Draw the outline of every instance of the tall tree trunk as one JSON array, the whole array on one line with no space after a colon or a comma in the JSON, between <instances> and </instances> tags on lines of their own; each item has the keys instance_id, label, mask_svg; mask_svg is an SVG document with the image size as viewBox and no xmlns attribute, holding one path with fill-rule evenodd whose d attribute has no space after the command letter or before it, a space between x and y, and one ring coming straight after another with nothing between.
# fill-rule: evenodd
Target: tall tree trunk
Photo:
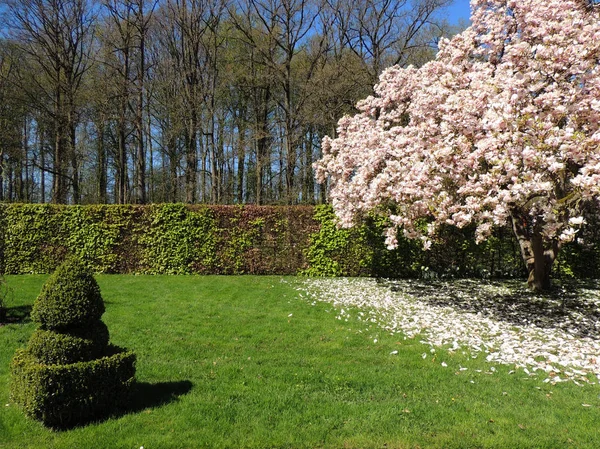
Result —
<instances>
[{"instance_id":1,"label":"tall tree trunk","mask_svg":"<svg viewBox=\"0 0 600 449\"><path fill-rule=\"evenodd\" d=\"M259 94L255 96L256 106L256 132L258 133L257 142L256 167L256 204L261 205L264 201L263 197L264 189L263 182L265 165L268 165L267 157L269 142L269 104L271 97L271 90L268 86L263 89L257 89L259 92L264 89L264 96Z\"/></svg>"},{"instance_id":2,"label":"tall tree trunk","mask_svg":"<svg viewBox=\"0 0 600 449\"><path fill-rule=\"evenodd\" d=\"M174 137L170 137L168 144L169 168L170 179L169 186L170 184L169 199L170 202L177 202L178 191L178 187L177 172L176 142Z\"/></svg>"},{"instance_id":3,"label":"tall tree trunk","mask_svg":"<svg viewBox=\"0 0 600 449\"><path fill-rule=\"evenodd\" d=\"M151 101L148 100L146 103L147 112L146 110L146 135L148 136L147 145L148 154L149 158L148 177L148 199L150 203L154 202L155 198L155 190L154 167L154 155L152 141L152 118L150 105ZM148 98L151 98L151 94L148 94Z\"/></svg>"},{"instance_id":4,"label":"tall tree trunk","mask_svg":"<svg viewBox=\"0 0 600 449\"><path fill-rule=\"evenodd\" d=\"M549 239L543 236L537 226L531 223L531 217L527 214L517 209L512 209L511 215L513 230L520 246L522 257L528 272L528 284L529 288L535 291L544 291L550 289L551 285L551 276L552 266L558 254L560 247L560 243L558 239Z\"/></svg>"},{"instance_id":5,"label":"tall tree trunk","mask_svg":"<svg viewBox=\"0 0 600 449\"><path fill-rule=\"evenodd\" d=\"M29 170L28 157L29 159L29 136L28 119L26 118L23 124L23 150L22 161L24 173L24 184L22 190L22 199L26 202L31 202L30 193Z\"/></svg>"},{"instance_id":6,"label":"tall tree trunk","mask_svg":"<svg viewBox=\"0 0 600 449\"><path fill-rule=\"evenodd\" d=\"M238 137L237 160L237 202L240 204L244 203L244 181L245 159L245 127L242 122L246 119L243 119L239 115L238 130Z\"/></svg>"},{"instance_id":7,"label":"tall tree trunk","mask_svg":"<svg viewBox=\"0 0 600 449\"><path fill-rule=\"evenodd\" d=\"M98 202L101 204L107 204L107 166L104 135L105 133L105 124L104 119L102 116L98 122L97 156L97 167L98 189L97 193L98 197Z\"/></svg>"},{"instance_id":8,"label":"tall tree trunk","mask_svg":"<svg viewBox=\"0 0 600 449\"><path fill-rule=\"evenodd\" d=\"M70 100L69 105L69 109L67 117L68 129L68 146L72 169L72 182L73 204L80 204L81 200L79 177L79 164L76 145L76 125L74 117L74 105Z\"/></svg>"},{"instance_id":9,"label":"tall tree trunk","mask_svg":"<svg viewBox=\"0 0 600 449\"><path fill-rule=\"evenodd\" d=\"M147 203L146 186L146 157L144 141L144 84L146 74L145 47L146 32L145 21L143 14L143 1L138 4L138 13L137 22L140 40L139 44L138 93L135 124L137 133L136 178L136 203L143 204Z\"/></svg>"},{"instance_id":10,"label":"tall tree trunk","mask_svg":"<svg viewBox=\"0 0 600 449\"><path fill-rule=\"evenodd\" d=\"M124 112L122 108L121 115L118 126L118 143L117 174L117 204L126 204L127 182L127 157L126 136Z\"/></svg>"},{"instance_id":11,"label":"tall tree trunk","mask_svg":"<svg viewBox=\"0 0 600 449\"><path fill-rule=\"evenodd\" d=\"M143 95L140 88L137 109L136 126L137 136L136 159L136 169L135 173L136 179L136 204L144 204L147 202L146 187L146 159L144 139L143 107L141 103L143 99Z\"/></svg>"},{"instance_id":12,"label":"tall tree trunk","mask_svg":"<svg viewBox=\"0 0 600 449\"><path fill-rule=\"evenodd\" d=\"M67 199L67 194L65 170L65 126L63 114L63 99L60 86L56 88L55 95L54 120L54 143L53 166L53 177L52 202L56 204L65 204Z\"/></svg>"},{"instance_id":13,"label":"tall tree trunk","mask_svg":"<svg viewBox=\"0 0 600 449\"><path fill-rule=\"evenodd\" d=\"M197 172L198 160L197 137L198 121L196 112L194 108L192 108L190 120L187 131L185 133L186 163L185 177L186 201L187 203L192 204L197 202Z\"/></svg>"},{"instance_id":14,"label":"tall tree trunk","mask_svg":"<svg viewBox=\"0 0 600 449\"><path fill-rule=\"evenodd\" d=\"M312 129L308 134L308 138L305 142L304 157L305 158L303 166L304 166L303 198L303 203L314 203L314 174L312 168L312 159L313 145L314 137Z\"/></svg>"},{"instance_id":15,"label":"tall tree trunk","mask_svg":"<svg viewBox=\"0 0 600 449\"><path fill-rule=\"evenodd\" d=\"M40 156L40 202L45 204L46 200L46 196L45 179L46 169L45 165L46 163L45 140L45 132L38 119L38 140Z\"/></svg>"}]
</instances>

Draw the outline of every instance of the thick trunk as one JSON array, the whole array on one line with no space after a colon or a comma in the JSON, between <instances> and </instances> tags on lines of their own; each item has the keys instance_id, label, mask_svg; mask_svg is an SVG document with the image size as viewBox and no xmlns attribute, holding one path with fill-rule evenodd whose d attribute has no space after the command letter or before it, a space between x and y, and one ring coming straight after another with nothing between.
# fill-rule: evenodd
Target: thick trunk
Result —
<instances>
[{"instance_id":1,"label":"thick trunk","mask_svg":"<svg viewBox=\"0 0 600 449\"><path fill-rule=\"evenodd\" d=\"M551 274L552 266L558 254L561 245L557 239L549 239L544 236L537 227L531 224L531 219L527 214L517 210L513 210L511 214L513 229L519 243L522 256L528 272L528 287L535 291L541 291L548 290L551 286Z\"/></svg>"}]
</instances>

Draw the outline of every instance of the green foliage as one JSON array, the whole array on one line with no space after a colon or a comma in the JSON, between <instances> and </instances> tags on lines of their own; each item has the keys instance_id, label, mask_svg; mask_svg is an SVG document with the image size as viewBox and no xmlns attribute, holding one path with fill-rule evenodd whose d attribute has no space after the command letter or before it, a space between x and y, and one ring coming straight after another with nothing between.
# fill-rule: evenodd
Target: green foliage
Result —
<instances>
[{"instance_id":1,"label":"green foliage","mask_svg":"<svg viewBox=\"0 0 600 449\"><path fill-rule=\"evenodd\" d=\"M313 276L444 277L519 277L524 273L518 245L509 227L496 229L491 238L479 245L475 244L472 227L463 229L448 226L442 228L430 251L422 251L420 243L399 236L397 249L390 251L385 247L383 234L387 220L376 214L367 217L362 225L349 229L338 229L331 206L197 206L178 204L164 204L144 206L118 205L71 206L18 204L0 204L0 274L51 273L63 260L71 255L78 257L95 272L104 273L192 274L294 274L301 273ZM599 277L600 271L600 221L592 207L586 215L588 225L579 235L576 241L564 247L555 266L554 276L569 277Z\"/></svg>"},{"instance_id":2,"label":"green foliage","mask_svg":"<svg viewBox=\"0 0 600 449\"><path fill-rule=\"evenodd\" d=\"M584 209L584 216L587 224L578 233L574 241L563 246L555 263L553 276L565 278L596 278L600 277L600 213L595 205L588 204Z\"/></svg>"},{"instance_id":3,"label":"green foliage","mask_svg":"<svg viewBox=\"0 0 600 449\"><path fill-rule=\"evenodd\" d=\"M204 208L194 211L189 209L183 204L163 204L150 206L146 211L148 215L148 222L140 224L146 229L139 229L138 240L142 248L143 272L149 274L189 274L193 272L209 272L215 263L216 229L214 218L210 208Z\"/></svg>"},{"instance_id":4,"label":"green foliage","mask_svg":"<svg viewBox=\"0 0 600 449\"><path fill-rule=\"evenodd\" d=\"M69 259L58 268L52 276L48 279L35 303L31 314L32 320L40 324L43 329L57 330L72 327L77 328L91 324L100 319L105 310L99 287L89 269L80 261L76 259Z\"/></svg>"},{"instance_id":5,"label":"green foliage","mask_svg":"<svg viewBox=\"0 0 600 449\"><path fill-rule=\"evenodd\" d=\"M458 277L495 278L512 278L524 275L523 264L518 244L510 229L502 228L495 229L493 235L485 241L479 244L475 244L474 226L459 229L454 226L444 226L439 231L438 236L430 250L422 253L421 262L424 277L454 278Z\"/></svg>"},{"instance_id":6,"label":"green foliage","mask_svg":"<svg viewBox=\"0 0 600 449\"><path fill-rule=\"evenodd\" d=\"M22 407L27 416L43 422L46 426L63 428L95 418L106 416L116 408L127 404L132 384L135 380L135 354L112 346L106 356L91 361L60 365L48 365L39 363L31 353L26 350L17 350L11 364L11 399Z\"/></svg>"},{"instance_id":7,"label":"green foliage","mask_svg":"<svg viewBox=\"0 0 600 449\"><path fill-rule=\"evenodd\" d=\"M399 244L398 248L391 251L386 248L383 235L386 224L385 219L375 214L367 218L363 224L350 229L344 229L337 226L336 217L330 205L315 207L315 219L320 225L319 230L311 236L311 244L306 253L309 268L301 273L311 276L367 276L390 277L403 277L415 274L415 261L419 256L421 251L417 243L398 237Z\"/></svg>"},{"instance_id":8,"label":"green foliage","mask_svg":"<svg viewBox=\"0 0 600 449\"><path fill-rule=\"evenodd\" d=\"M365 246L365 237L360 228L346 229L338 227L333 209L327 205L320 205L315 208L315 219L320 225L319 230L311 236L311 243L306 253L308 268L301 273L310 276L359 276L369 261L368 250Z\"/></svg>"},{"instance_id":9,"label":"green foliage","mask_svg":"<svg viewBox=\"0 0 600 449\"><path fill-rule=\"evenodd\" d=\"M2 265L5 273L47 273L53 271L65 257L66 252L64 235L57 231L62 230L62 216L60 212L66 207L47 205L22 204L18 205L7 205L4 209L5 220L3 261Z\"/></svg>"},{"instance_id":10,"label":"green foliage","mask_svg":"<svg viewBox=\"0 0 600 449\"><path fill-rule=\"evenodd\" d=\"M75 256L100 273L110 273L119 271L119 265L122 252L120 247L131 226L135 219L135 211L132 206L70 206L61 212L62 230L66 235L65 245L69 253Z\"/></svg>"},{"instance_id":11,"label":"green foliage","mask_svg":"<svg viewBox=\"0 0 600 449\"><path fill-rule=\"evenodd\" d=\"M219 261L217 265L221 274L245 274L246 256L249 250L254 247L264 230L265 224L265 219L261 217L254 218L248 217L244 206L236 206L231 215L223 222L224 226L219 229L221 248L219 252Z\"/></svg>"},{"instance_id":12,"label":"green foliage","mask_svg":"<svg viewBox=\"0 0 600 449\"><path fill-rule=\"evenodd\" d=\"M92 360L103 356L109 341L109 331L105 324L101 321L96 322L83 328L70 328L68 332L59 332L51 330L37 329L32 335L28 344L28 349L31 355L35 357L39 363L50 365L53 364L61 364L61 365Z\"/></svg>"}]
</instances>

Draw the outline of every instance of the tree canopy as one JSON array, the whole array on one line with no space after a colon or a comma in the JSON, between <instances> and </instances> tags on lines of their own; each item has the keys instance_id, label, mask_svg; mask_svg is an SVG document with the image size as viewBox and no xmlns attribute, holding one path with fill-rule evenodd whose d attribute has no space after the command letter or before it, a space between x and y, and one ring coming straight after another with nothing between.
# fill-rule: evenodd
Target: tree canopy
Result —
<instances>
[{"instance_id":1,"label":"tree canopy","mask_svg":"<svg viewBox=\"0 0 600 449\"><path fill-rule=\"evenodd\" d=\"M600 6L587 0L472 0L472 25L450 40L441 40L436 59L418 68L393 66L383 73L373 95L358 103L359 114L339 120L337 137L323 139L323 157L316 165L318 180L331 179L331 199L342 224L350 225L366 213L375 210L385 214L390 222L386 243L391 247L396 245L397 230L401 228L405 236L422 239L426 247L441 225L476 225L476 240L481 241L489 236L495 226L511 224L520 244L523 258L530 273L529 284L533 289L544 289L550 286L550 269L561 244L571 240L584 221L581 211L584 203L600 198Z\"/></svg>"},{"instance_id":2,"label":"tree canopy","mask_svg":"<svg viewBox=\"0 0 600 449\"><path fill-rule=\"evenodd\" d=\"M0 0L0 182L0 201L72 203L189 202L278 204L322 201L326 189L317 187L311 165L320 155L320 141L344 113L351 112L356 101L370 93L380 71L394 63L419 65L432 58L437 40L453 31L445 19L444 8L453 0L358 0L350 3L339 0Z\"/></svg>"}]
</instances>

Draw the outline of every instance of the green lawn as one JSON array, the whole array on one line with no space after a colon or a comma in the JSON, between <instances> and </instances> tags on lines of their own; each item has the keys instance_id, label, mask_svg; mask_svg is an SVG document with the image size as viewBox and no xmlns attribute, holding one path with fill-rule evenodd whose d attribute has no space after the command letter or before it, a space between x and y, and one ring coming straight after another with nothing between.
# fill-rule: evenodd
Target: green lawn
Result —
<instances>
[{"instance_id":1,"label":"green lawn","mask_svg":"<svg viewBox=\"0 0 600 449\"><path fill-rule=\"evenodd\" d=\"M496 366L496 374L486 374L490 367L483 360L437 350L437 354L447 360L447 368L420 356L430 348L419 343L419 338L408 339L379 332L377 344L361 322L338 320L331 306L301 299L293 288L294 278L262 277L97 276L108 309L103 317L110 330L112 342L135 350L138 356L137 373L139 384L130 410L105 421L57 433L24 418L14 404L8 404L8 366L16 348L25 345L35 326L24 318L0 328L0 448L129 448L134 449L225 448L600 448L600 386L551 385L517 374L508 374L512 367ZM13 294L7 301L13 321L25 315L47 277L43 276L7 276Z\"/></svg>"}]
</instances>

